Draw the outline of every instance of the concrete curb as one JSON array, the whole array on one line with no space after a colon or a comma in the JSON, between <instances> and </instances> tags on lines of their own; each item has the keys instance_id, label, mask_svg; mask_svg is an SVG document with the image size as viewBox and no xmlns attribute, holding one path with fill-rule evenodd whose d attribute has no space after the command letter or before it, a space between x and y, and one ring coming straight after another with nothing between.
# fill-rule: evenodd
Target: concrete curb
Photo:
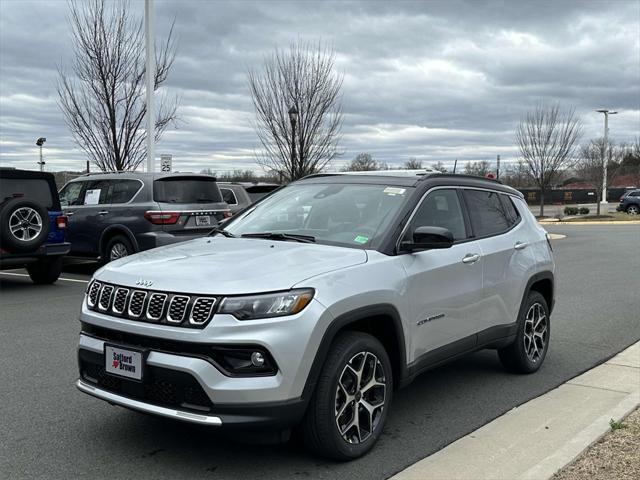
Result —
<instances>
[{"instance_id":1,"label":"concrete curb","mask_svg":"<svg viewBox=\"0 0 640 480\"><path fill-rule=\"evenodd\" d=\"M608 361L568 381L556 388L515 408L466 436L459 439L441 450L409 467L391 478L397 480L445 479L450 480L491 480L508 479L537 480L548 479L608 432L610 418L619 421L640 404L640 340Z\"/></svg>"}]
</instances>

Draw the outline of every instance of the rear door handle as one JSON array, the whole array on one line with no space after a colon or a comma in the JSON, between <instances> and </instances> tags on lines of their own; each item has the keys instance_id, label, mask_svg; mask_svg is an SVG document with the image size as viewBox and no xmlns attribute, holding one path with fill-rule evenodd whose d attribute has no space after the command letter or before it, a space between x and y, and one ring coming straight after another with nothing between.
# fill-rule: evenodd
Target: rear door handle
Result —
<instances>
[{"instance_id":1,"label":"rear door handle","mask_svg":"<svg viewBox=\"0 0 640 480\"><path fill-rule=\"evenodd\" d=\"M104 215L109 213L109 211L103 210L104 211L100 211L99 210L98 215Z\"/></svg>"},{"instance_id":2,"label":"rear door handle","mask_svg":"<svg viewBox=\"0 0 640 480\"><path fill-rule=\"evenodd\" d=\"M528 243L526 242L521 242L519 241L515 243L514 248L514 249L518 250L522 250L526 248L528 245Z\"/></svg>"},{"instance_id":3,"label":"rear door handle","mask_svg":"<svg viewBox=\"0 0 640 480\"><path fill-rule=\"evenodd\" d=\"M462 262L466 264L470 264L474 263L480 259L480 255L478 254L467 254L462 260Z\"/></svg>"},{"instance_id":4,"label":"rear door handle","mask_svg":"<svg viewBox=\"0 0 640 480\"><path fill-rule=\"evenodd\" d=\"M72 211L68 212L70 211L66 212L65 211L64 215L69 216L71 216L75 214L75 211Z\"/></svg>"}]
</instances>

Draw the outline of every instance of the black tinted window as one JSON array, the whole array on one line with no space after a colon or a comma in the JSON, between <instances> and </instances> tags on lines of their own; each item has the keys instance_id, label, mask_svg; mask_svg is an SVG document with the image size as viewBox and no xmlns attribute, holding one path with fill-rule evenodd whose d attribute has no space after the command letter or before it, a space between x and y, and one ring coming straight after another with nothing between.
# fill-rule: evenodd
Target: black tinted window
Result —
<instances>
[{"instance_id":1,"label":"black tinted window","mask_svg":"<svg viewBox=\"0 0 640 480\"><path fill-rule=\"evenodd\" d=\"M513 218L506 203L501 200L501 195L495 192L482 191L478 190L463 190L468 208L472 226L476 237L482 237L496 234L508 230L513 224Z\"/></svg>"},{"instance_id":2,"label":"black tinted window","mask_svg":"<svg viewBox=\"0 0 640 480\"><path fill-rule=\"evenodd\" d=\"M142 186L140 182L136 180L123 180L115 182L113 188L111 200L111 203L116 204L126 203L130 201L139 190Z\"/></svg>"},{"instance_id":3,"label":"black tinted window","mask_svg":"<svg viewBox=\"0 0 640 480\"><path fill-rule=\"evenodd\" d=\"M97 180L88 182L86 189L84 192L84 199L83 204L87 205L106 204L110 203L110 199L113 188L115 182L108 180Z\"/></svg>"},{"instance_id":4,"label":"black tinted window","mask_svg":"<svg viewBox=\"0 0 640 480\"><path fill-rule=\"evenodd\" d=\"M505 208L505 212L509 221L509 226L512 226L518 223L520 217L519 213L515 207L512 200L508 195L500 194L501 200Z\"/></svg>"},{"instance_id":5,"label":"black tinted window","mask_svg":"<svg viewBox=\"0 0 640 480\"><path fill-rule=\"evenodd\" d=\"M216 182L214 178L184 177L171 177L154 181L154 200L158 202L175 203L213 203L222 202L222 197Z\"/></svg>"},{"instance_id":6,"label":"black tinted window","mask_svg":"<svg viewBox=\"0 0 640 480\"><path fill-rule=\"evenodd\" d=\"M231 189L225 188L221 188L220 191L221 191L224 202L225 202L230 205L236 205L237 201L236 197L234 193Z\"/></svg>"},{"instance_id":7,"label":"black tinted window","mask_svg":"<svg viewBox=\"0 0 640 480\"><path fill-rule=\"evenodd\" d=\"M29 179L3 178L0 181L0 203L6 198L20 195L27 199L44 205L47 209L51 209L53 205L53 199L49 183L43 179Z\"/></svg>"},{"instance_id":8,"label":"black tinted window","mask_svg":"<svg viewBox=\"0 0 640 480\"><path fill-rule=\"evenodd\" d=\"M466 239L466 231L462 211L456 190L452 189L443 189L434 191L428 195L419 207L413 218L408 232L409 238L404 239L410 241L415 229L422 226L435 226L445 228L452 232L455 240Z\"/></svg>"}]
</instances>

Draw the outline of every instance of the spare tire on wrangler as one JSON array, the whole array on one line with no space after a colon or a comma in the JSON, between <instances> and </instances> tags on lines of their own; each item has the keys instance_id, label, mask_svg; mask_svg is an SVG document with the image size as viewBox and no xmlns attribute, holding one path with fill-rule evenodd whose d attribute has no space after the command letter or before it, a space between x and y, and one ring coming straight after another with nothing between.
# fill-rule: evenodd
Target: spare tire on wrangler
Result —
<instances>
[{"instance_id":1,"label":"spare tire on wrangler","mask_svg":"<svg viewBox=\"0 0 640 480\"><path fill-rule=\"evenodd\" d=\"M21 198L12 198L0 206L0 248L9 252L25 252L34 251L45 242L50 231L50 222L47 209L42 205L33 201Z\"/></svg>"}]
</instances>

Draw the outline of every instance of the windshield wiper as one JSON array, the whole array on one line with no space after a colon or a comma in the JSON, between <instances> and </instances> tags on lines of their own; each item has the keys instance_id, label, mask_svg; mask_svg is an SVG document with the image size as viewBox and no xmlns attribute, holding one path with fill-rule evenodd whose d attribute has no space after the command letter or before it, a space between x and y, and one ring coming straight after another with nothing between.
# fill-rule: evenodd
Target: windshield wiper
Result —
<instances>
[{"instance_id":1,"label":"windshield wiper","mask_svg":"<svg viewBox=\"0 0 640 480\"><path fill-rule=\"evenodd\" d=\"M214 227L208 234L208 236L212 236L218 233L219 233L228 238L235 238L236 236L230 232L218 227Z\"/></svg>"},{"instance_id":2,"label":"windshield wiper","mask_svg":"<svg viewBox=\"0 0 640 480\"><path fill-rule=\"evenodd\" d=\"M241 237L246 238L261 238L273 240L291 241L295 241L303 243L316 243L315 237L308 235L289 234L285 233L269 232L263 232L261 233L252 233L242 234Z\"/></svg>"}]
</instances>

